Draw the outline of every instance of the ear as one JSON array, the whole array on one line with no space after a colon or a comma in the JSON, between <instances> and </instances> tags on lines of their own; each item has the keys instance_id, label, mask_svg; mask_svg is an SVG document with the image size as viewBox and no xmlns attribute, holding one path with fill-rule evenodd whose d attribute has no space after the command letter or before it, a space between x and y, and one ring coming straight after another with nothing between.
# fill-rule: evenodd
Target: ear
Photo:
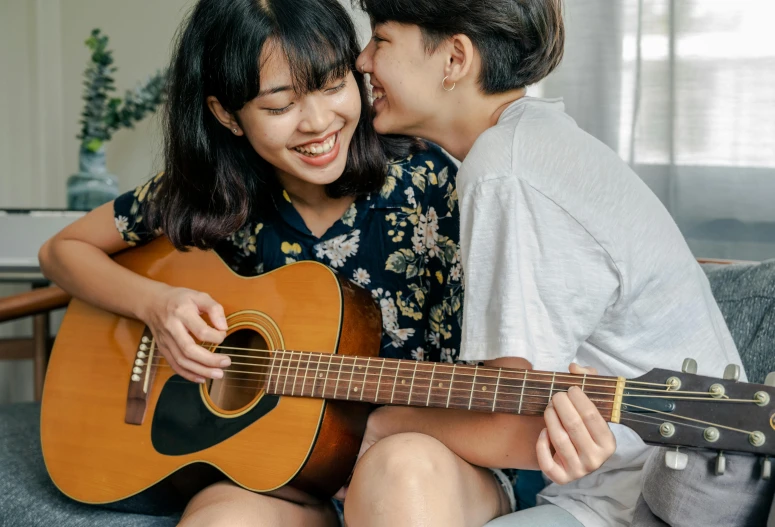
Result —
<instances>
[{"instance_id":1,"label":"ear","mask_svg":"<svg viewBox=\"0 0 775 527\"><path fill-rule=\"evenodd\" d=\"M243 131L235 118L232 114L225 110L215 96L208 96L206 101L209 109L220 123L236 135L239 136L243 135Z\"/></svg>"},{"instance_id":2,"label":"ear","mask_svg":"<svg viewBox=\"0 0 775 527\"><path fill-rule=\"evenodd\" d=\"M475 48L470 38L463 34L456 34L449 38L447 63L444 72L445 76L448 76L449 82L458 82L473 72L474 68L475 52Z\"/></svg>"}]
</instances>

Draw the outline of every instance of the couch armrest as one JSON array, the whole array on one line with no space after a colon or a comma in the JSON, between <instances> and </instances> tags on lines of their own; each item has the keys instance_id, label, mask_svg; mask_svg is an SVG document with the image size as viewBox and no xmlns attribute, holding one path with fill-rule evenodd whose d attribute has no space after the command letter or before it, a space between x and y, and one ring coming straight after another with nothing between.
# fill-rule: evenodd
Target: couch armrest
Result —
<instances>
[{"instance_id":1,"label":"couch armrest","mask_svg":"<svg viewBox=\"0 0 775 527\"><path fill-rule=\"evenodd\" d=\"M50 311L58 308L65 307L69 302L72 297L56 285L50 287L37 289L3 298L0 299L0 322L5 322Z\"/></svg>"}]
</instances>

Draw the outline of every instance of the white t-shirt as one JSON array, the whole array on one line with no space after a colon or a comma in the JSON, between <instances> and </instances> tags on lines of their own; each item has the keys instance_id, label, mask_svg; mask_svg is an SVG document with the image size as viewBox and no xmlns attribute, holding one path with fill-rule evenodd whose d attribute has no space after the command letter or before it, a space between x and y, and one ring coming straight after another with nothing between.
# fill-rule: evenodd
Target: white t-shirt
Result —
<instances>
[{"instance_id":1,"label":"white t-shirt","mask_svg":"<svg viewBox=\"0 0 775 527\"><path fill-rule=\"evenodd\" d=\"M740 357L712 294L706 277L666 209L642 181L613 151L579 128L565 112L563 102L525 97L509 105L495 125L480 136L461 166L457 179L461 216L461 248L466 290L460 359L465 360L489 360L501 357L523 357L540 370L566 371L570 362L596 367L602 375L636 377L656 367L679 370L685 357L696 358L700 374L720 376L727 363L741 364ZM612 424L618 451L597 472L564 486L550 485L540 498L566 509L586 526L629 525L640 490L641 469L650 450L630 428Z\"/></svg>"}]
</instances>

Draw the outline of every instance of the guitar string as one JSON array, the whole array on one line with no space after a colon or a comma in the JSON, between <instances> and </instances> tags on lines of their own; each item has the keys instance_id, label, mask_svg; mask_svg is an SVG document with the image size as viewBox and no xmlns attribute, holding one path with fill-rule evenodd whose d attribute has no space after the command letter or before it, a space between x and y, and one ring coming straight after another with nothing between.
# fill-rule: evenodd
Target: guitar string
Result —
<instances>
[{"instance_id":1,"label":"guitar string","mask_svg":"<svg viewBox=\"0 0 775 527\"><path fill-rule=\"evenodd\" d=\"M330 357L329 362L333 363L332 357L340 358L343 366L356 366L360 368L380 368L379 363L372 366L364 366L356 364L357 360L369 360L369 357L346 356L315 352L304 352L286 351L279 354L291 354L291 358L287 360L286 368L290 367L290 363L303 362L302 358L293 358L293 354L298 353L322 358ZM571 374L538 372L527 370L530 377L555 377L555 383L560 379L577 379L582 378L583 374ZM473 366L436 363L427 362L443 368L455 368L455 375L473 375L460 370L466 368L473 368ZM630 390L651 391L663 393L667 390L659 390L631 387L630 384L649 384L647 385L670 387L666 384L652 383L646 383L635 381L625 380ZM616 384L617 379L609 377L598 377L587 375L586 380L610 382ZM261 357L221 354L230 356L241 357L262 361L268 361L277 360L270 357ZM477 373L477 378L497 378L497 375L486 375L487 369L482 368L481 374ZM387 364L397 363L399 359L379 358L373 359L383 361ZM525 370L509 369L509 373L520 375L524 375ZM676 390L670 390L670 393L681 393L704 394L707 392L680 392ZM153 365L158 364L163 358L155 355ZM502 380L522 380L515 378L501 377ZM534 380L533 382L541 382L548 385L551 381ZM279 359L281 363L286 364L285 356ZM347 364L346 359L353 359L353 364ZM600 387L616 387L601 385L589 385ZM398 370L400 366L396 368L387 368L391 370ZM247 365L259 365L255 364L240 363ZM266 349L267 354L273 353Z\"/></svg>"},{"instance_id":2,"label":"guitar string","mask_svg":"<svg viewBox=\"0 0 775 527\"><path fill-rule=\"evenodd\" d=\"M298 379L301 373L302 365L306 365L306 371L311 366L327 365L326 372L348 375L353 378L357 375L377 375L367 370L372 369L381 370L380 365L358 365L354 362L348 365L345 361L338 361L335 365L333 361L315 361L287 360L283 359L276 367L278 371L274 373L270 372L258 372L224 368L224 372L245 374L257 377L268 377L277 378L282 377ZM621 393L622 397L658 398L682 400L707 400L720 402L751 403L755 404L759 401L752 399L731 399L727 396L719 397L715 396L709 392L697 392L674 390L641 389L638 391L657 393L665 395L648 395L644 393L633 394ZM572 377L576 382L565 381L553 382L529 379L501 377L501 381L514 381L518 384L507 385L503 383L479 382L461 379L455 380L456 384L469 384L489 387L494 386L498 387L498 394L506 393L499 388L509 386L521 391L520 381L532 384L529 389L549 391L554 393L559 390L542 388L534 385L539 384L547 385L568 384L578 385L578 381L584 377L577 375ZM594 393L612 396L616 393L589 392L586 388L591 387L616 389L616 381L608 381L613 385L585 384L584 389L585 393ZM400 366L396 368L382 368L383 372L396 372L396 376L388 373L389 377L397 379L412 379L414 376L401 376ZM479 374L473 371L468 372L456 370L453 372L456 377L494 377ZM157 361L154 366L164 368L171 368L170 364ZM432 373L442 375L452 375L453 373L421 371L423 374ZM512 373L523 374L523 378L526 370L508 370ZM291 363L297 363L296 372L292 373ZM256 364L239 363L231 363L255 366L260 366ZM416 381L424 381L428 379L414 377ZM704 397L686 397L686 395L701 395ZM455 388L468 391L473 388ZM461 369L472 367L466 366L456 366ZM354 371L354 367L367 371ZM628 381L625 380L625 388L629 388ZM350 369L344 371L341 367L349 367ZM424 365L435 364L439 365L441 363L427 363ZM532 375L528 369L527 378ZM564 378L572 378L569 374ZM327 355L332 358L336 355ZM266 368L269 365L260 365ZM334 366L333 370L329 366Z\"/></svg>"},{"instance_id":3,"label":"guitar string","mask_svg":"<svg viewBox=\"0 0 775 527\"><path fill-rule=\"evenodd\" d=\"M366 375L377 375L373 374L345 371L340 372L335 369L324 372L315 371L318 374L327 373L348 376L346 375L351 374L349 378L340 378L337 380L332 380L325 377L316 376L303 378L300 372L292 374L287 374L277 373L271 374L267 372L254 372L238 370L224 370L230 373L237 373L251 375L255 376L250 379L255 381L257 377L270 377L269 386L273 383L279 384L283 378L284 386L282 392L286 392L285 388L289 379L294 379L294 385L301 379L303 387L311 380L314 382L320 379L326 379L325 383L330 380L330 384L344 382L361 386L377 384L384 382L386 387L390 386L389 380L394 378L394 383L399 379L405 380L414 378L411 376L402 376L382 375L387 379L384 381L372 381L366 380ZM688 400L718 402L741 403L751 403L756 404L757 400L737 399L721 399L713 397L709 393L707 397L689 397L659 396L654 396L638 394L626 394L622 393L621 398L665 398L679 400ZM474 391L473 388L478 385L483 386L495 386L494 384L482 383L476 383L472 381L455 380L454 383L460 385L472 384L471 388L449 387L450 388L439 387L449 391L459 391L468 394L472 392L479 393L479 390ZM511 385L517 391L506 391L499 389L508 386L501 383L497 392L497 397L519 396L522 389L520 385ZM430 378L416 378L413 389L429 391L433 386L429 384L419 384L424 381L430 381ZM526 385L526 389L555 393L567 393L567 390L557 389L550 389ZM615 397L616 393L588 391L586 388L595 385L585 385L584 394L603 395L611 397ZM539 395L527 393L523 396L544 399L548 401L552 397L549 395ZM164 368L172 368L167 364L162 364L157 367ZM235 379L232 377L225 377L226 382ZM356 379L354 375L362 375L363 379ZM313 364L325 364L322 362L312 363ZM240 380L250 380L247 378L240 378ZM445 381L439 378L439 382L443 383ZM399 386L407 386L404 382ZM221 379L212 379L216 381L221 381ZM287 393L278 393L282 395L287 395ZM253 385L258 387L258 382ZM225 383L221 382L219 384L223 385ZM232 384L227 384L227 386L232 386Z\"/></svg>"},{"instance_id":4,"label":"guitar string","mask_svg":"<svg viewBox=\"0 0 775 527\"><path fill-rule=\"evenodd\" d=\"M369 357L354 356L348 355L339 355L327 353L279 349L275 350L270 350L266 349L223 346L215 346L213 350L229 349L232 350L257 352L269 357L257 357L253 355L245 355L220 353L220 355L241 358L248 358L260 360L272 360L271 356L278 353L284 357L280 360L285 360L284 356L290 354L291 358L295 354L311 356L334 357L362 360L368 360ZM574 374L558 372L535 372L528 370L530 375L549 377L554 376L558 378L562 377L567 378L578 378L580 374ZM616 378L601 376L586 375L588 380L592 380L612 382L616 382ZM668 384L637 381L627 381L633 384L670 387ZM389 358L373 357L374 360L395 361L399 360ZM526 370L514 369L509 369L510 372L521 373ZM435 363L440 366L453 367L453 364ZM497 376L489 375L481 375L485 377L495 378ZM211 351L208 347L200 346L206 351ZM457 365L457 367L473 367L475 366Z\"/></svg>"}]
</instances>

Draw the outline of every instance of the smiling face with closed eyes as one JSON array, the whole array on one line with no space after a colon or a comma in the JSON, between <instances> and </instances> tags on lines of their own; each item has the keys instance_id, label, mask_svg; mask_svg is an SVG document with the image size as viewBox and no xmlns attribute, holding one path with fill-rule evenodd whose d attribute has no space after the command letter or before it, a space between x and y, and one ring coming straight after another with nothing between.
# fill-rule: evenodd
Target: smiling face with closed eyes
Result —
<instances>
[{"instance_id":1,"label":"smiling face with closed eyes","mask_svg":"<svg viewBox=\"0 0 775 527\"><path fill-rule=\"evenodd\" d=\"M351 141L361 116L361 100L358 87L352 72L348 71L342 76L333 75L318 90L301 93L295 90L288 59L281 49L270 41L265 45L260 57L260 90L258 96L248 102L233 115L226 112L214 97L208 98L208 105L219 121L237 135L244 135L258 154L275 168L280 179L295 178L309 184L326 185L335 181L344 173Z\"/></svg>"}]
</instances>

